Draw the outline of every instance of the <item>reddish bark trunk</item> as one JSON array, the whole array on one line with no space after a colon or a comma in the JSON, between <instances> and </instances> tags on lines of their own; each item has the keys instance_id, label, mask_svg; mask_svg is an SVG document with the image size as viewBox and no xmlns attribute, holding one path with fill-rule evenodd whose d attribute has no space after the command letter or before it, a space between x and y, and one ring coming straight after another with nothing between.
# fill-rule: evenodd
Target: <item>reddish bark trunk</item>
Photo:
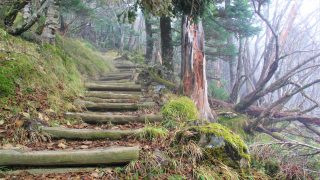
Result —
<instances>
[{"instance_id":1,"label":"reddish bark trunk","mask_svg":"<svg viewBox=\"0 0 320 180\"><path fill-rule=\"evenodd\" d=\"M207 92L206 65L204 50L204 33L203 28L201 22L196 23L192 21L190 17L185 16L183 20L182 29L182 70L183 88L184 94L190 97L195 103L200 113L200 119L206 119L214 123L215 119L209 105Z\"/></svg>"}]
</instances>

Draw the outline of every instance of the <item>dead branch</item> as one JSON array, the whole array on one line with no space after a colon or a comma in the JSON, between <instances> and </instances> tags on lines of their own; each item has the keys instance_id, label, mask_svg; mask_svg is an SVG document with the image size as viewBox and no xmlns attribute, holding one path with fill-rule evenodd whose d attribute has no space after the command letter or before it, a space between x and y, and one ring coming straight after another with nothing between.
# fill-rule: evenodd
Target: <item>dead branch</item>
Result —
<instances>
[{"instance_id":1,"label":"dead branch","mask_svg":"<svg viewBox=\"0 0 320 180\"><path fill-rule=\"evenodd\" d=\"M312 151L314 151L313 152L306 154L301 154L298 156L312 156L320 154L320 148L307 144L298 142L290 142L286 141L288 142L276 142L260 144L254 144L250 146L250 148L259 147L264 147L276 145L283 146L281 147L286 146L290 149L299 147L306 148Z\"/></svg>"}]
</instances>

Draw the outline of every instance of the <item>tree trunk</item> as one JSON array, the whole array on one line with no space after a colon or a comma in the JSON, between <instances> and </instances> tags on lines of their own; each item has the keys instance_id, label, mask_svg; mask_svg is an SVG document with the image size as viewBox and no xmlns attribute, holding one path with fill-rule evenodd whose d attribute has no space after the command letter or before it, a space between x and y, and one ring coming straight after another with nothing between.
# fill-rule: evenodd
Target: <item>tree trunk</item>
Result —
<instances>
[{"instance_id":1,"label":"tree trunk","mask_svg":"<svg viewBox=\"0 0 320 180\"><path fill-rule=\"evenodd\" d=\"M54 44L55 42L55 37L56 33L59 28L59 6L59 0L51 0L47 12L47 18L45 23L45 27L43 31L41 36L44 42L51 43L49 44Z\"/></svg>"},{"instance_id":2,"label":"tree trunk","mask_svg":"<svg viewBox=\"0 0 320 180\"><path fill-rule=\"evenodd\" d=\"M169 70L173 72L174 71L173 66L173 44L172 40L171 23L171 18L169 17L161 17L160 20L161 38L161 43L162 61L164 66Z\"/></svg>"},{"instance_id":3,"label":"tree trunk","mask_svg":"<svg viewBox=\"0 0 320 180\"><path fill-rule=\"evenodd\" d=\"M190 97L195 103L200 113L200 119L202 120L206 119L212 122L216 120L215 119L209 105L208 98L207 90L206 67L206 61L204 51L204 33L201 21L197 22L193 22L191 18L187 16L184 16L182 27L182 68L183 90L184 94Z\"/></svg>"},{"instance_id":4,"label":"tree trunk","mask_svg":"<svg viewBox=\"0 0 320 180\"><path fill-rule=\"evenodd\" d=\"M153 50L153 39L152 24L150 20L150 15L147 15L146 13L145 18L145 22L146 38L146 51L145 62L146 64L150 64L151 60L152 60Z\"/></svg>"},{"instance_id":5,"label":"tree trunk","mask_svg":"<svg viewBox=\"0 0 320 180\"><path fill-rule=\"evenodd\" d=\"M237 69L236 76L236 80L233 85L231 93L230 92L229 102L234 103L236 103L238 101L239 93L240 90L242 85L243 78L242 74L243 68L243 62L242 57L243 57L242 53L243 49L243 40L240 36L239 41L238 58Z\"/></svg>"}]
</instances>

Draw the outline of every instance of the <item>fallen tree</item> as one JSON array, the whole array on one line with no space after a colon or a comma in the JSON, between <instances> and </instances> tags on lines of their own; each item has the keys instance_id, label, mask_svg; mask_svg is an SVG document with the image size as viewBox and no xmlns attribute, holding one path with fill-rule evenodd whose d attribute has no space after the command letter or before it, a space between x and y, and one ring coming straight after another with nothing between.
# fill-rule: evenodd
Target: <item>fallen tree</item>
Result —
<instances>
[{"instance_id":1,"label":"fallen tree","mask_svg":"<svg viewBox=\"0 0 320 180\"><path fill-rule=\"evenodd\" d=\"M291 122L296 121L301 123L308 129L309 129L319 136L320 133L318 129L313 127L316 126L320 127L320 118L308 115L303 115L299 113L293 112L286 112L278 111L274 110L274 111L268 113L268 116L265 117L265 121L262 124L262 126L270 126L270 125L282 122ZM210 103L211 107L221 107L227 109L233 110L240 113L244 113L254 118L260 118L261 114L266 111L267 108L264 108L255 106L251 106L247 108L243 111L237 111L236 109L236 105L219 100L215 99L210 99ZM256 130L263 131L267 131L267 128L262 128L261 126L256 128Z\"/></svg>"}]
</instances>

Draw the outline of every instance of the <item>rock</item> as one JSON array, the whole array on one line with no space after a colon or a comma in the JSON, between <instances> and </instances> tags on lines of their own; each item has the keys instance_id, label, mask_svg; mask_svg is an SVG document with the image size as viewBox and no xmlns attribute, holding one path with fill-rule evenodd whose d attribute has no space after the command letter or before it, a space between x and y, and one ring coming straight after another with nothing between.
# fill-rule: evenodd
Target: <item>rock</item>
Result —
<instances>
[{"instance_id":1,"label":"rock","mask_svg":"<svg viewBox=\"0 0 320 180\"><path fill-rule=\"evenodd\" d=\"M235 113L231 112L222 112L217 115L222 116L228 118L234 118L239 116Z\"/></svg>"},{"instance_id":2,"label":"rock","mask_svg":"<svg viewBox=\"0 0 320 180\"><path fill-rule=\"evenodd\" d=\"M218 160L229 166L236 168L240 168L247 167L250 161L250 157L247 146L241 138L241 137L233 132L227 128L217 123L211 123L211 124L200 126L194 126L182 131L178 133L176 139L178 144L186 144L190 141L198 142L198 145L203 148L204 152L205 152L206 158L213 158Z\"/></svg>"},{"instance_id":3,"label":"rock","mask_svg":"<svg viewBox=\"0 0 320 180\"><path fill-rule=\"evenodd\" d=\"M154 152L155 159L156 159L158 163L162 166L167 166L170 162L170 158L165 154L158 149L157 148Z\"/></svg>"},{"instance_id":4,"label":"rock","mask_svg":"<svg viewBox=\"0 0 320 180\"><path fill-rule=\"evenodd\" d=\"M143 87L147 88L150 86L156 86L155 91L159 91L164 88L162 86L166 86L164 87L171 89L176 89L177 85L176 85L173 73L165 68L164 66L159 65L155 65L155 66L144 68L139 74L138 79L139 85L140 83ZM163 85L161 86L157 86L159 85Z\"/></svg>"}]
</instances>

